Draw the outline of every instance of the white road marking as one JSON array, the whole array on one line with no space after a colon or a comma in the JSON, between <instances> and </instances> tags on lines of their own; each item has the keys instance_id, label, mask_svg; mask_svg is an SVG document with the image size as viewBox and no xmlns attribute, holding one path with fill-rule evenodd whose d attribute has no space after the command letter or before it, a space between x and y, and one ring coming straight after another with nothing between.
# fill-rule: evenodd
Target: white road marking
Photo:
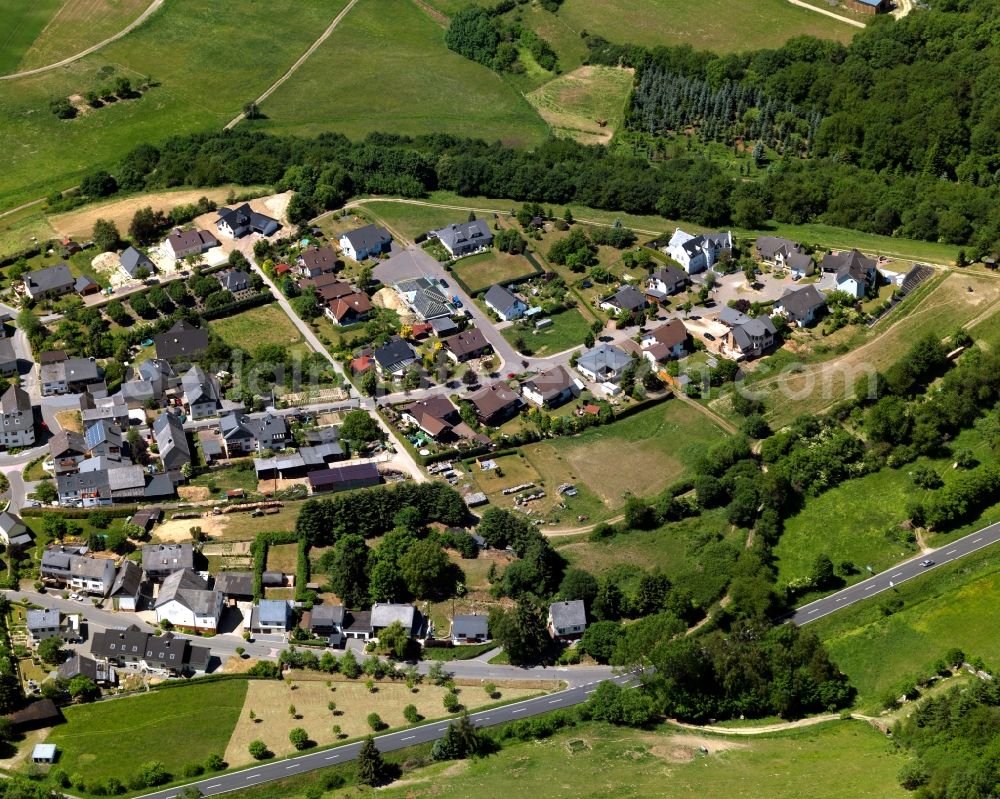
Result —
<instances>
[{"instance_id":1,"label":"white road marking","mask_svg":"<svg viewBox=\"0 0 1000 799\"><path fill-rule=\"evenodd\" d=\"M339 755L333 755L325 758L325 760L331 760L335 759L339 757Z\"/></svg>"},{"instance_id":2,"label":"white road marking","mask_svg":"<svg viewBox=\"0 0 1000 799\"><path fill-rule=\"evenodd\" d=\"M874 585L867 585L864 590L867 591L872 589L873 587L874 589Z\"/></svg>"},{"instance_id":3,"label":"white road marking","mask_svg":"<svg viewBox=\"0 0 1000 799\"><path fill-rule=\"evenodd\" d=\"M835 601L839 603L840 602L841 602L846 598L844 597L837 597Z\"/></svg>"},{"instance_id":4,"label":"white road marking","mask_svg":"<svg viewBox=\"0 0 1000 799\"><path fill-rule=\"evenodd\" d=\"M489 720L490 717L484 717L480 720L484 721Z\"/></svg>"},{"instance_id":5,"label":"white road marking","mask_svg":"<svg viewBox=\"0 0 1000 799\"><path fill-rule=\"evenodd\" d=\"M982 541L982 537L975 539L971 542L973 543L977 543L981 541Z\"/></svg>"},{"instance_id":6,"label":"white road marking","mask_svg":"<svg viewBox=\"0 0 1000 799\"><path fill-rule=\"evenodd\" d=\"M894 579L902 575L903 573L901 572L895 573L897 574L892 575L892 579Z\"/></svg>"},{"instance_id":7,"label":"white road marking","mask_svg":"<svg viewBox=\"0 0 1000 799\"><path fill-rule=\"evenodd\" d=\"M586 695L592 694L597 689L592 689L590 690L585 692Z\"/></svg>"},{"instance_id":8,"label":"white road marking","mask_svg":"<svg viewBox=\"0 0 1000 799\"><path fill-rule=\"evenodd\" d=\"M954 549L945 553L946 555L950 555L956 552L958 550Z\"/></svg>"},{"instance_id":9,"label":"white road marking","mask_svg":"<svg viewBox=\"0 0 1000 799\"><path fill-rule=\"evenodd\" d=\"M447 725L446 727L437 728L437 731L444 731L448 729Z\"/></svg>"},{"instance_id":10,"label":"white road marking","mask_svg":"<svg viewBox=\"0 0 1000 799\"><path fill-rule=\"evenodd\" d=\"M219 784L209 785L211 786L206 786L206 790L208 790L216 788L222 785L221 784L220 782Z\"/></svg>"},{"instance_id":11,"label":"white road marking","mask_svg":"<svg viewBox=\"0 0 1000 799\"><path fill-rule=\"evenodd\" d=\"M254 779L260 776L260 772L246 777L245 779L248 780Z\"/></svg>"},{"instance_id":12,"label":"white road marking","mask_svg":"<svg viewBox=\"0 0 1000 799\"><path fill-rule=\"evenodd\" d=\"M815 613L818 612L819 609L817 608L813 608L815 609L811 609L809 612L810 615Z\"/></svg>"},{"instance_id":13,"label":"white road marking","mask_svg":"<svg viewBox=\"0 0 1000 799\"><path fill-rule=\"evenodd\" d=\"M409 736L401 738L402 741L404 741L412 739L416 736L412 735L410 736Z\"/></svg>"},{"instance_id":14,"label":"white road marking","mask_svg":"<svg viewBox=\"0 0 1000 799\"><path fill-rule=\"evenodd\" d=\"M293 763L286 766L286 770L288 770L301 766L301 763Z\"/></svg>"},{"instance_id":15,"label":"white road marking","mask_svg":"<svg viewBox=\"0 0 1000 799\"><path fill-rule=\"evenodd\" d=\"M553 704L558 703L562 700L560 699L549 700L548 704Z\"/></svg>"}]
</instances>

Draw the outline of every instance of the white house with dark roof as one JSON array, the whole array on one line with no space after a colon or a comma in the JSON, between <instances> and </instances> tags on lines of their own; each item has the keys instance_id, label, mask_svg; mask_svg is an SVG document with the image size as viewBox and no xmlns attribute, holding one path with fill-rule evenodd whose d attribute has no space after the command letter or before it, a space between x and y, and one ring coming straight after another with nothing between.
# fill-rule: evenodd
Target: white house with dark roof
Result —
<instances>
[{"instance_id":1,"label":"white house with dark roof","mask_svg":"<svg viewBox=\"0 0 1000 799\"><path fill-rule=\"evenodd\" d=\"M196 420L216 416L219 410L221 402L221 392L218 382L214 377L209 375L200 366L194 366L182 376L181 381L183 389L184 401L188 408L191 419Z\"/></svg>"},{"instance_id":2,"label":"white house with dark roof","mask_svg":"<svg viewBox=\"0 0 1000 799\"><path fill-rule=\"evenodd\" d=\"M825 307L825 297L814 285L810 284L785 294L777 300L774 306L774 313L784 316L791 323L801 327L806 327L814 321L819 311Z\"/></svg>"},{"instance_id":3,"label":"white house with dark roof","mask_svg":"<svg viewBox=\"0 0 1000 799\"><path fill-rule=\"evenodd\" d=\"M194 570L194 552L192 543L175 543L173 544L146 544L141 548L142 564L144 571L150 579L155 580L163 579L176 572L185 570Z\"/></svg>"},{"instance_id":4,"label":"white house with dark roof","mask_svg":"<svg viewBox=\"0 0 1000 799\"><path fill-rule=\"evenodd\" d=\"M34 416L30 396L17 385L11 385L0 398L0 443L7 448L32 446L35 441Z\"/></svg>"},{"instance_id":5,"label":"white house with dark roof","mask_svg":"<svg viewBox=\"0 0 1000 799\"><path fill-rule=\"evenodd\" d=\"M216 226L219 233L228 238L240 238L251 233L257 233L264 236L269 236L277 232L280 226L277 220L264 214L254 211L247 202L235 208L222 208L218 210L218 218Z\"/></svg>"},{"instance_id":6,"label":"white house with dark roof","mask_svg":"<svg viewBox=\"0 0 1000 799\"><path fill-rule=\"evenodd\" d=\"M483 296L484 304L497 315L501 321L510 321L522 318L528 309L528 305L505 287L494 283Z\"/></svg>"},{"instance_id":7,"label":"white house with dark roof","mask_svg":"<svg viewBox=\"0 0 1000 799\"><path fill-rule=\"evenodd\" d=\"M373 637L377 638L380 632L394 622L399 622L405 631L412 636L418 635L422 624L422 619L421 615L415 606L408 604L382 603L376 603L372 606L370 620Z\"/></svg>"},{"instance_id":8,"label":"white house with dark roof","mask_svg":"<svg viewBox=\"0 0 1000 799\"><path fill-rule=\"evenodd\" d=\"M61 634L61 615L58 609L29 609L26 614L26 626L31 643L37 646L40 642L49 638L56 637Z\"/></svg>"},{"instance_id":9,"label":"white house with dark roof","mask_svg":"<svg viewBox=\"0 0 1000 799\"><path fill-rule=\"evenodd\" d=\"M222 611L223 599L222 593L208 588L208 583L196 573L188 569L183 569L167 576L160 587L155 603L156 620L160 623L167 620L176 627L197 631L215 631Z\"/></svg>"},{"instance_id":10,"label":"white house with dark roof","mask_svg":"<svg viewBox=\"0 0 1000 799\"><path fill-rule=\"evenodd\" d=\"M128 611L137 611L143 579L143 569L134 561L126 559L119 570L111 589L109 596L117 610Z\"/></svg>"},{"instance_id":11,"label":"white house with dark roof","mask_svg":"<svg viewBox=\"0 0 1000 799\"><path fill-rule=\"evenodd\" d=\"M32 532L18 515L8 510L0 512L0 543L12 550L20 550L32 545L34 538Z\"/></svg>"},{"instance_id":12,"label":"white house with dark roof","mask_svg":"<svg viewBox=\"0 0 1000 799\"><path fill-rule=\"evenodd\" d=\"M164 472L176 474L180 472L184 465L193 462L186 434L179 418L174 414L162 412L153 423L153 433L157 443L158 453Z\"/></svg>"},{"instance_id":13,"label":"white house with dark roof","mask_svg":"<svg viewBox=\"0 0 1000 799\"><path fill-rule=\"evenodd\" d=\"M662 325L643 334L640 343L645 358L655 365L671 359L683 358L686 353L686 347L689 335L684 323L679 319L674 318Z\"/></svg>"},{"instance_id":14,"label":"white house with dark roof","mask_svg":"<svg viewBox=\"0 0 1000 799\"><path fill-rule=\"evenodd\" d=\"M69 269L68 264L60 263L55 265L27 273L23 277L23 282L27 295L34 300L49 298L54 298L74 291L76 282Z\"/></svg>"},{"instance_id":15,"label":"white house with dark roof","mask_svg":"<svg viewBox=\"0 0 1000 799\"><path fill-rule=\"evenodd\" d=\"M550 636L557 640L574 640L580 638L586 630L587 622L585 605L582 600L556 602L550 605L548 613L547 625Z\"/></svg>"},{"instance_id":16,"label":"white house with dark roof","mask_svg":"<svg viewBox=\"0 0 1000 799\"><path fill-rule=\"evenodd\" d=\"M691 275L714 267L724 253L731 253L733 246L732 236L730 231L708 233L693 235L677 227L666 248L666 253Z\"/></svg>"},{"instance_id":17,"label":"white house with dark roof","mask_svg":"<svg viewBox=\"0 0 1000 799\"><path fill-rule=\"evenodd\" d=\"M437 238L451 257L455 258L479 252L492 246L493 236L488 224L484 221L479 219L470 221L452 224L444 228L429 232L428 237Z\"/></svg>"},{"instance_id":18,"label":"white house with dark roof","mask_svg":"<svg viewBox=\"0 0 1000 799\"><path fill-rule=\"evenodd\" d=\"M140 270L145 270L147 276L152 274L157 271L154 263L148 256L133 246L129 246L120 256L120 267L133 279L141 279L142 273Z\"/></svg>"},{"instance_id":19,"label":"white house with dark roof","mask_svg":"<svg viewBox=\"0 0 1000 799\"><path fill-rule=\"evenodd\" d=\"M407 367L411 365L417 361L417 354L409 343L398 337L394 337L385 344L375 349L372 355L376 363L379 372L384 378L397 377L402 377Z\"/></svg>"},{"instance_id":20,"label":"white house with dark roof","mask_svg":"<svg viewBox=\"0 0 1000 799\"><path fill-rule=\"evenodd\" d=\"M655 302L663 302L668 297L681 291L691 282L687 273L672 264L666 264L648 276L646 283L646 297Z\"/></svg>"},{"instance_id":21,"label":"white house with dark roof","mask_svg":"<svg viewBox=\"0 0 1000 799\"><path fill-rule=\"evenodd\" d=\"M483 614L458 614L452 620L450 637L453 644L457 645L483 643L489 640L488 617Z\"/></svg>"},{"instance_id":22,"label":"white house with dark roof","mask_svg":"<svg viewBox=\"0 0 1000 799\"><path fill-rule=\"evenodd\" d=\"M624 285L610 296L601 300L600 309L614 313L636 313L645 309L647 302L644 294L631 285Z\"/></svg>"},{"instance_id":23,"label":"white house with dark roof","mask_svg":"<svg viewBox=\"0 0 1000 799\"><path fill-rule=\"evenodd\" d=\"M857 299L864 298L869 288L876 284L877 272L875 260L867 257L858 250L854 249L850 251L826 254L821 261L821 271L835 273L836 290L845 292Z\"/></svg>"},{"instance_id":24,"label":"white house with dark roof","mask_svg":"<svg viewBox=\"0 0 1000 799\"><path fill-rule=\"evenodd\" d=\"M576 364L576 369L588 380L599 383L617 383L625 369L632 361L630 355L616 345L602 343L580 354Z\"/></svg>"},{"instance_id":25,"label":"white house with dark roof","mask_svg":"<svg viewBox=\"0 0 1000 799\"><path fill-rule=\"evenodd\" d=\"M168 331L155 335L153 339L158 359L168 360L191 359L200 355L207 349L209 342L209 336L207 330L198 328L186 320L180 319Z\"/></svg>"},{"instance_id":26,"label":"white house with dark roof","mask_svg":"<svg viewBox=\"0 0 1000 799\"><path fill-rule=\"evenodd\" d=\"M521 383L521 392L525 399L537 406L552 408L560 406L574 397L578 393L579 389L576 382L565 368L561 366L555 366L548 370L537 374Z\"/></svg>"},{"instance_id":27,"label":"white house with dark roof","mask_svg":"<svg viewBox=\"0 0 1000 799\"><path fill-rule=\"evenodd\" d=\"M377 258L391 248L392 237L388 230L380 226L370 224L344 233L338 238L338 243L341 249L346 256L356 261L360 261L370 258Z\"/></svg>"}]
</instances>

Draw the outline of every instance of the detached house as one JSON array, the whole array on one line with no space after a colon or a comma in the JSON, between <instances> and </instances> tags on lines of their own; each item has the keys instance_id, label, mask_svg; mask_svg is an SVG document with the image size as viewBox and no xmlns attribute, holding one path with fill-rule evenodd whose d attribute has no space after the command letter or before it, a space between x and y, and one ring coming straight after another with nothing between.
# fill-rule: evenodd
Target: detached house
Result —
<instances>
[{"instance_id":1,"label":"detached house","mask_svg":"<svg viewBox=\"0 0 1000 799\"><path fill-rule=\"evenodd\" d=\"M353 291L350 293L330 300L323 313L336 325L345 326L356 324L366 320L373 307L368 295L361 292Z\"/></svg>"},{"instance_id":2,"label":"detached house","mask_svg":"<svg viewBox=\"0 0 1000 799\"><path fill-rule=\"evenodd\" d=\"M284 600L273 600L261 599L258 605L252 608L250 629L251 633L267 634L284 633L289 629L290 611L289 603Z\"/></svg>"},{"instance_id":3,"label":"detached house","mask_svg":"<svg viewBox=\"0 0 1000 799\"><path fill-rule=\"evenodd\" d=\"M375 603L371 609L370 621L373 637L377 639L381 631L395 622L399 622L402 627L411 637L420 635L422 624L422 616L415 606L409 604Z\"/></svg>"},{"instance_id":4,"label":"detached house","mask_svg":"<svg viewBox=\"0 0 1000 799\"><path fill-rule=\"evenodd\" d=\"M632 285L625 285L618 289L615 293L601 301L600 308L613 313L621 314L638 313L646 308L646 297Z\"/></svg>"},{"instance_id":5,"label":"detached house","mask_svg":"<svg viewBox=\"0 0 1000 799\"><path fill-rule=\"evenodd\" d=\"M593 382L602 383L617 383L625 369L632 362L632 358L623 350L616 346L602 343L582 353L577 361L576 368L585 378Z\"/></svg>"},{"instance_id":6,"label":"detached house","mask_svg":"<svg viewBox=\"0 0 1000 799\"><path fill-rule=\"evenodd\" d=\"M394 286L395 290L406 304L421 321L431 321L452 315L455 309L443 292L438 281L421 277L398 282Z\"/></svg>"},{"instance_id":7,"label":"detached house","mask_svg":"<svg viewBox=\"0 0 1000 799\"><path fill-rule=\"evenodd\" d=\"M194 572L188 569L172 572L164 579L156 599L155 608L157 622L169 621L176 627L196 632L205 631L215 632L222 611L223 597L221 592L209 589L206 581Z\"/></svg>"},{"instance_id":8,"label":"detached house","mask_svg":"<svg viewBox=\"0 0 1000 799\"><path fill-rule=\"evenodd\" d=\"M493 284L483 297L484 304L490 309L503 321L511 321L521 318L528 311L528 306L508 289L498 284Z\"/></svg>"},{"instance_id":9,"label":"detached house","mask_svg":"<svg viewBox=\"0 0 1000 799\"><path fill-rule=\"evenodd\" d=\"M284 449L290 438L288 426L284 418L267 413L253 417L232 410L220 416L220 431L228 459L239 455L266 450L279 450Z\"/></svg>"},{"instance_id":10,"label":"detached house","mask_svg":"<svg viewBox=\"0 0 1000 799\"><path fill-rule=\"evenodd\" d=\"M12 550L22 550L32 545L34 537L31 531L19 516L9 511L2 511L0 515L0 543Z\"/></svg>"},{"instance_id":11,"label":"detached house","mask_svg":"<svg viewBox=\"0 0 1000 799\"><path fill-rule=\"evenodd\" d=\"M31 298L35 300L55 298L66 294L75 291L76 282L65 262L24 274L23 281L26 294Z\"/></svg>"},{"instance_id":12,"label":"detached house","mask_svg":"<svg viewBox=\"0 0 1000 799\"><path fill-rule=\"evenodd\" d=\"M218 382L214 377L207 375L201 367L195 365L181 377L185 405L188 407L191 419L196 420L212 417L217 415L221 402L221 392Z\"/></svg>"},{"instance_id":13,"label":"detached house","mask_svg":"<svg viewBox=\"0 0 1000 799\"><path fill-rule=\"evenodd\" d=\"M251 291L251 285L250 275L241 269L234 268L221 271L215 275L222 289L226 290L235 295Z\"/></svg>"},{"instance_id":14,"label":"detached house","mask_svg":"<svg viewBox=\"0 0 1000 799\"><path fill-rule=\"evenodd\" d=\"M554 408L563 404L576 396L578 389L576 383L568 371L561 366L556 366L521 383L521 392L525 399L540 407Z\"/></svg>"},{"instance_id":15,"label":"detached house","mask_svg":"<svg viewBox=\"0 0 1000 799\"><path fill-rule=\"evenodd\" d=\"M176 228L168 237L165 244L166 251L176 260L181 260L188 256L198 256L221 244L216 237L207 231L194 229L182 231Z\"/></svg>"},{"instance_id":16,"label":"detached house","mask_svg":"<svg viewBox=\"0 0 1000 799\"><path fill-rule=\"evenodd\" d=\"M161 580L174 573L185 570L194 570L194 554L193 545L189 543L178 543L176 544L146 544L141 549L143 570L151 580Z\"/></svg>"},{"instance_id":17,"label":"detached house","mask_svg":"<svg viewBox=\"0 0 1000 799\"><path fill-rule=\"evenodd\" d=\"M26 626L31 643L36 646L45 639L61 636L62 629L60 611L56 609L29 609L26 614Z\"/></svg>"},{"instance_id":18,"label":"detached house","mask_svg":"<svg viewBox=\"0 0 1000 799\"><path fill-rule=\"evenodd\" d=\"M717 232L694 235L677 228L665 249L666 253L682 267L690 275L713 268L725 253L731 253L733 244L731 232Z\"/></svg>"},{"instance_id":19,"label":"detached house","mask_svg":"<svg viewBox=\"0 0 1000 799\"><path fill-rule=\"evenodd\" d=\"M863 298L871 287L875 287L877 278L876 262L855 249L848 252L830 253L825 255L821 262L822 271L836 273L836 290L845 292L857 299Z\"/></svg>"},{"instance_id":20,"label":"detached house","mask_svg":"<svg viewBox=\"0 0 1000 799\"><path fill-rule=\"evenodd\" d=\"M456 615L452 620L450 637L453 644L458 645L482 643L489 640L488 616L480 614L473 614L469 615Z\"/></svg>"},{"instance_id":21,"label":"detached house","mask_svg":"<svg viewBox=\"0 0 1000 799\"><path fill-rule=\"evenodd\" d=\"M314 279L323 274L332 274L337 270L338 264L337 254L331 246L321 248L313 248L303 251L298 257L296 263L297 269L303 276Z\"/></svg>"},{"instance_id":22,"label":"detached house","mask_svg":"<svg viewBox=\"0 0 1000 799\"><path fill-rule=\"evenodd\" d=\"M472 404L480 421L490 426L499 426L519 412L523 404L518 393L504 382L498 381L469 395L468 399Z\"/></svg>"},{"instance_id":23,"label":"detached house","mask_svg":"<svg viewBox=\"0 0 1000 799\"><path fill-rule=\"evenodd\" d=\"M169 361L180 360L191 360L201 355L207 350L209 343L209 336L207 331L198 328L185 320L179 320L167 331L153 337L157 358Z\"/></svg>"},{"instance_id":24,"label":"detached house","mask_svg":"<svg viewBox=\"0 0 1000 799\"><path fill-rule=\"evenodd\" d=\"M683 358L687 351L688 332L682 321L678 319L673 319L651 331L647 331L643 336L640 343L644 357L655 366L668 360Z\"/></svg>"},{"instance_id":25,"label":"detached house","mask_svg":"<svg viewBox=\"0 0 1000 799\"><path fill-rule=\"evenodd\" d=\"M825 307L825 296L812 285L807 285L796 290L787 292L775 303L774 312L785 317L789 322L800 327L806 327L815 320L819 311Z\"/></svg>"},{"instance_id":26,"label":"detached house","mask_svg":"<svg viewBox=\"0 0 1000 799\"><path fill-rule=\"evenodd\" d=\"M390 250L392 239L391 235L385 228L372 224L347 232L341 235L338 241L340 247L346 256L356 261L360 261L370 258L376 258Z\"/></svg>"},{"instance_id":27,"label":"detached house","mask_svg":"<svg viewBox=\"0 0 1000 799\"><path fill-rule=\"evenodd\" d=\"M555 602L549 608L547 624L549 633L554 640L573 640L581 638L587 627L586 612L585 606L582 600Z\"/></svg>"},{"instance_id":28,"label":"detached house","mask_svg":"<svg viewBox=\"0 0 1000 799\"><path fill-rule=\"evenodd\" d=\"M646 298L653 302L662 303L666 298L683 290L689 285L690 279L687 273L672 264L668 264L653 272L646 281Z\"/></svg>"},{"instance_id":29,"label":"detached house","mask_svg":"<svg viewBox=\"0 0 1000 799\"><path fill-rule=\"evenodd\" d=\"M78 471L80 462L86 457L86 443L82 435L74 431L62 430L53 435L49 442L49 451L53 462L55 475L72 474Z\"/></svg>"},{"instance_id":30,"label":"detached house","mask_svg":"<svg viewBox=\"0 0 1000 799\"><path fill-rule=\"evenodd\" d=\"M461 363L487 354L492 347L480 329L472 327L464 331L448 338L443 341L443 345L449 358L456 363Z\"/></svg>"},{"instance_id":31,"label":"detached house","mask_svg":"<svg viewBox=\"0 0 1000 799\"><path fill-rule=\"evenodd\" d=\"M451 257L455 258L478 252L492 246L493 236L486 221L480 220L474 220L466 222L453 224L439 230L431 231L427 236L431 238L437 238Z\"/></svg>"},{"instance_id":32,"label":"detached house","mask_svg":"<svg viewBox=\"0 0 1000 799\"><path fill-rule=\"evenodd\" d=\"M485 437L477 433L462 420L459 411L445 395L440 394L413 402L402 410L401 417L404 421L414 425L439 442L450 442L458 437L483 443Z\"/></svg>"},{"instance_id":33,"label":"detached house","mask_svg":"<svg viewBox=\"0 0 1000 799\"><path fill-rule=\"evenodd\" d=\"M157 271L155 265L149 257L133 246L129 246L120 256L120 267L127 273L129 277L135 280L141 279L142 269L147 277Z\"/></svg>"},{"instance_id":34,"label":"detached house","mask_svg":"<svg viewBox=\"0 0 1000 799\"><path fill-rule=\"evenodd\" d=\"M768 315L756 318L747 318L739 323L732 326L726 335L723 344L723 349L728 351L736 360L747 360L759 357L774 345L777 331Z\"/></svg>"},{"instance_id":35,"label":"detached house","mask_svg":"<svg viewBox=\"0 0 1000 799\"><path fill-rule=\"evenodd\" d=\"M220 234L230 238L240 238L251 233L257 233L264 236L269 236L276 232L280 226L277 220L253 210L248 203L245 203L234 209L224 208L218 210L218 219L215 225Z\"/></svg>"},{"instance_id":36,"label":"detached house","mask_svg":"<svg viewBox=\"0 0 1000 799\"><path fill-rule=\"evenodd\" d=\"M16 385L12 385L0 398L0 418L2 422L0 429L0 444L8 448L32 446L35 442L34 417L30 397L23 389Z\"/></svg>"},{"instance_id":37,"label":"detached house","mask_svg":"<svg viewBox=\"0 0 1000 799\"><path fill-rule=\"evenodd\" d=\"M183 426L178 417L172 414L164 412L159 415L153 425L153 432L157 445L158 452L164 472L178 475L183 466L192 462L191 452Z\"/></svg>"},{"instance_id":38,"label":"detached house","mask_svg":"<svg viewBox=\"0 0 1000 799\"><path fill-rule=\"evenodd\" d=\"M392 337L387 343L376 349L372 354L379 372L383 379L401 378L408 367L417 361L417 354L407 342L398 337Z\"/></svg>"}]
</instances>

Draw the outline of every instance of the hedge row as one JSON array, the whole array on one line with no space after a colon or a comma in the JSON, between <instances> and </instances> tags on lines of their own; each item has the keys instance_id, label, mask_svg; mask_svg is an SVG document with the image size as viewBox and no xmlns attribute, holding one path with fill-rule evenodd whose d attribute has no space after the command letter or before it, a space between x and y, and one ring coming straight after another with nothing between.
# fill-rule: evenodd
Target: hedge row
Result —
<instances>
[{"instance_id":1,"label":"hedge row","mask_svg":"<svg viewBox=\"0 0 1000 799\"><path fill-rule=\"evenodd\" d=\"M296 532L263 531L257 534L250 548L254 557L253 586L254 600L259 601L263 596L263 574L266 569L268 550L271 545L294 543L299 540Z\"/></svg>"},{"instance_id":2,"label":"hedge row","mask_svg":"<svg viewBox=\"0 0 1000 799\"><path fill-rule=\"evenodd\" d=\"M111 518L126 518L132 516L140 509L136 506L126 506L112 507L102 506L101 508L89 509L47 508L25 508L19 512L22 517L40 517L50 514L58 515L68 519L87 519L96 509L101 511Z\"/></svg>"},{"instance_id":3,"label":"hedge row","mask_svg":"<svg viewBox=\"0 0 1000 799\"><path fill-rule=\"evenodd\" d=\"M252 297L237 301L209 310L203 310L200 315L204 320L208 321L236 314L249 309L274 302L276 299L269 291L265 290L260 293Z\"/></svg>"}]
</instances>

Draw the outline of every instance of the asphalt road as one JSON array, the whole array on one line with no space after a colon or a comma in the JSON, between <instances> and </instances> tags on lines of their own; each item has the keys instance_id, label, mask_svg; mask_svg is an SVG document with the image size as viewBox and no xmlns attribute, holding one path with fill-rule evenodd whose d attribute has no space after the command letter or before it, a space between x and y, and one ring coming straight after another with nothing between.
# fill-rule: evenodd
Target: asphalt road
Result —
<instances>
[{"instance_id":1,"label":"asphalt road","mask_svg":"<svg viewBox=\"0 0 1000 799\"><path fill-rule=\"evenodd\" d=\"M284 760L262 763L231 773L209 777L189 785L198 788L205 797L231 792L353 760L357 757L362 743L356 742L338 747L318 751ZM470 719L479 727L487 727L582 704L596 688L597 683L590 683L544 696L470 714ZM375 741L381 752L389 752L442 738L449 725L448 721L441 720L416 727L376 737ZM174 799L180 792L181 788L175 787L141 796L137 799ZM610 678L620 685L632 683L635 679L631 674Z\"/></svg>"},{"instance_id":2,"label":"asphalt road","mask_svg":"<svg viewBox=\"0 0 1000 799\"><path fill-rule=\"evenodd\" d=\"M809 603L795 610L786 620L801 625L817 620L860 601L873 597L905 582L1000 541L1000 523L995 523L938 549L920 554L911 559L896 565L874 576L821 599ZM926 560L933 561L929 567L921 564Z\"/></svg>"}]
</instances>

